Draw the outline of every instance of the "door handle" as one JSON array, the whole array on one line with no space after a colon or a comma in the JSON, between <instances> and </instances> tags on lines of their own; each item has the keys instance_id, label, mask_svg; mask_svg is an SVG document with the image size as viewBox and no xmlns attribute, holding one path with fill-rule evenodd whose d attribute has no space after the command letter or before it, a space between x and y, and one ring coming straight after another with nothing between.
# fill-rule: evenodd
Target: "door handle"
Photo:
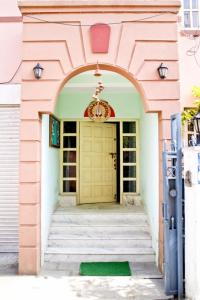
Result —
<instances>
[{"instance_id":1,"label":"door handle","mask_svg":"<svg viewBox=\"0 0 200 300\"><path fill-rule=\"evenodd\" d=\"M112 152L108 154L112 156L112 158L116 157L116 153Z\"/></svg>"}]
</instances>

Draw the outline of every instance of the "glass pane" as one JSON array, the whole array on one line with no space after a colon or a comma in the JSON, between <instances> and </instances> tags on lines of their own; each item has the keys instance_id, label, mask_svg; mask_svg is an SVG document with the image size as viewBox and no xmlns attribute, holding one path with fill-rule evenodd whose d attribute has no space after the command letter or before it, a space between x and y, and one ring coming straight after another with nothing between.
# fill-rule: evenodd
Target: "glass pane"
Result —
<instances>
[{"instance_id":1,"label":"glass pane","mask_svg":"<svg viewBox=\"0 0 200 300\"><path fill-rule=\"evenodd\" d=\"M194 129L194 123L193 122L189 122L188 125L188 131L192 131L193 133Z\"/></svg>"},{"instance_id":2,"label":"glass pane","mask_svg":"<svg viewBox=\"0 0 200 300\"><path fill-rule=\"evenodd\" d=\"M63 162L65 163L69 162L71 163L75 163L76 161L76 151L64 151L63 154Z\"/></svg>"},{"instance_id":3,"label":"glass pane","mask_svg":"<svg viewBox=\"0 0 200 300\"><path fill-rule=\"evenodd\" d=\"M187 28L191 27L190 18L190 12L188 11L186 12L184 12L184 27Z\"/></svg>"},{"instance_id":4,"label":"glass pane","mask_svg":"<svg viewBox=\"0 0 200 300\"><path fill-rule=\"evenodd\" d=\"M76 177L76 166L63 166L63 177Z\"/></svg>"},{"instance_id":5,"label":"glass pane","mask_svg":"<svg viewBox=\"0 0 200 300\"><path fill-rule=\"evenodd\" d=\"M127 178L130 177L136 178L136 166L123 166L123 177Z\"/></svg>"},{"instance_id":6,"label":"glass pane","mask_svg":"<svg viewBox=\"0 0 200 300\"><path fill-rule=\"evenodd\" d=\"M64 136L63 139L63 147L66 148L76 148L76 136Z\"/></svg>"},{"instance_id":7,"label":"glass pane","mask_svg":"<svg viewBox=\"0 0 200 300\"><path fill-rule=\"evenodd\" d=\"M126 192L134 192L135 194L136 190L136 181L124 181L123 184L123 191Z\"/></svg>"},{"instance_id":8,"label":"glass pane","mask_svg":"<svg viewBox=\"0 0 200 300\"><path fill-rule=\"evenodd\" d=\"M72 181L63 181L63 192L76 192L76 181L74 180L70 180Z\"/></svg>"},{"instance_id":9,"label":"glass pane","mask_svg":"<svg viewBox=\"0 0 200 300\"><path fill-rule=\"evenodd\" d=\"M196 136L198 146L200 143L200 134L198 134Z\"/></svg>"},{"instance_id":10,"label":"glass pane","mask_svg":"<svg viewBox=\"0 0 200 300\"><path fill-rule=\"evenodd\" d=\"M123 148L136 148L136 137L134 136L124 136L123 139Z\"/></svg>"},{"instance_id":11,"label":"glass pane","mask_svg":"<svg viewBox=\"0 0 200 300\"><path fill-rule=\"evenodd\" d=\"M185 9L189 9L190 7L190 0L184 0L183 3L184 10Z\"/></svg>"},{"instance_id":12,"label":"glass pane","mask_svg":"<svg viewBox=\"0 0 200 300\"><path fill-rule=\"evenodd\" d=\"M63 127L63 132L66 133L76 133L76 122L64 122Z\"/></svg>"},{"instance_id":13,"label":"glass pane","mask_svg":"<svg viewBox=\"0 0 200 300\"><path fill-rule=\"evenodd\" d=\"M192 0L192 8L194 9L198 9L198 0Z\"/></svg>"},{"instance_id":14,"label":"glass pane","mask_svg":"<svg viewBox=\"0 0 200 300\"><path fill-rule=\"evenodd\" d=\"M199 12L195 11L193 12L192 12L193 26L195 28L199 27L198 13Z\"/></svg>"},{"instance_id":15,"label":"glass pane","mask_svg":"<svg viewBox=\"0 0 200 300\"><path fill-rule=\"evenodd\" d=\"M136 133L136 122L123 122L123 133Z\"/></svg>"},{"instance_id":16,"label":"glass pane","mask_svg":"<svg viewBox=\"0 0 200 300\"><path fill-rule=\"evenodd\" d=\"M192 140L193 134L188 134L188 146L192 146Z\"/></svg>"},{"instance_id":17,"label":"glass pane","mask_svg":"<svg viewBox=\"0 0 200 300\"><path fill-rule=\"evenodd\" d=\"M130 163L128 162L135 163L136 163L136 151L123 151L123 162L126 163Z\"/></svg>"}]
</instances>

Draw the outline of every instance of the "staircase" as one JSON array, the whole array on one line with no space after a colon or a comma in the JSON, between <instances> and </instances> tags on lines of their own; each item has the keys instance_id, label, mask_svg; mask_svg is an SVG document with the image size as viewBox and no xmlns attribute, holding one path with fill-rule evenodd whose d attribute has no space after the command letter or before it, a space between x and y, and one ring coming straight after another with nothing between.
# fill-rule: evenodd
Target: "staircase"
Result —
<instances>
[{"instance_id":1,"label":"staircase","mask_svg":"<svg viewBox=\"0 0 200 300\"><path fill-rule=\"evenodd\" d=\"M87 205L79 206L72 208L59 208L53 213L48 241L48 245L44 258L46 263L62 263L88 261L120 261L141 262L155 262L155 255L151 245L151 239L147 217L143 210L142 206L129 208L118 205L103 204L97 206Z\"/></svg>"}]
</instances>

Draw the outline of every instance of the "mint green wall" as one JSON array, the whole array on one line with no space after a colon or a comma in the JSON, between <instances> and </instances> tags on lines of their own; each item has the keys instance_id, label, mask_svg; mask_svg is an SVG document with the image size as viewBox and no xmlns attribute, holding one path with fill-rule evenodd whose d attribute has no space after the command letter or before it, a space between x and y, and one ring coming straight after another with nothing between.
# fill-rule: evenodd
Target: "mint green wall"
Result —
<instances>
[{"instance_id":1,"label":"mint green wall","mask_svg":"<svg viewBox=\"0 0 200 300\"><path fill-rule=\"evenodd\" d=\"M60 119L67 118L83 118L85 110L89 104L92 100L91 96L93 92L92 88L90 92L86 91L80 92L71 91L66 88L61 93L58 100L56 107L56 114ZM138 94L132 92L120 93L114 93L105 91L100 98L107 100L114 110L117 118L140 118L140 99Z\"/></svg>"},{"instance_id":2,"label":"mint green wall","mask_svg":"<svg viewBox=\"0 0 200 300\"><path fill-rule=\"evenodd\" d=\"M156 113L144 113L142 108L141 112L140 125L140 178L141 194L143 201L145 207L148 214L152 237L153 247L156 253L158 259L158 243L159 221L159 158L158 135L158 117Z\"/></svg>"},{"instance_id":3,"label":"mint green wall","mask_svg":"<svg viewBox=\"0 0 200 300\"><path fill-rule=\"evenodd\" d=\"M58 199L59 187L59 149L49 147L49 115L42 115L42 141L41 148L42 154L41 177L41 219L42 229L41 233L42 251L42 259L45 250L48 236L52 213L55 208Z\"/></svg>"},{"instance_id":4,"label":"mint green wall","mask_svg":"<svg viewBox=\"0 0 200 300\"><path fill-rule=\"evenodd\" d=\"M127 79L122 76L112 72L104 71L102 77L97 77L93 76L93 72L89 71L78 75L69 80L61 92L56 105L55 114L60 118L84 118L84 113L89 103L93 100L92 96L99 81L103 82L105 89L101 94L100 98L108 101L115 111L116 117L119 118L139 118L141 109L141 103L139 94L133 85Z\"/></svg>"}]
</instances>

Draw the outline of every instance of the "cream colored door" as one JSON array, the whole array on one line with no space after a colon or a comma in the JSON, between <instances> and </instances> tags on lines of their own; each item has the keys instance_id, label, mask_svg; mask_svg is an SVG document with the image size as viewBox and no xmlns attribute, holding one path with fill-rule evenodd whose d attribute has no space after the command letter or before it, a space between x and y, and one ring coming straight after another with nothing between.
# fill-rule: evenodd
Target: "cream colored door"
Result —
<instances>
[{"instance_id":1,"label":"cream colored door","mask_svg":"<svg viewBox=\"0 0 200 300\"><path fill-rule=\"evenodd\" d=\"M111 153L116 153L116 128L115 124L103 123L85 122L81 122L80 125L80 204L87 203L112 202L116 201L115 197L116 191L116 170L114 164L114 157L112 157Z\"/></svg>"}]
</instances>

